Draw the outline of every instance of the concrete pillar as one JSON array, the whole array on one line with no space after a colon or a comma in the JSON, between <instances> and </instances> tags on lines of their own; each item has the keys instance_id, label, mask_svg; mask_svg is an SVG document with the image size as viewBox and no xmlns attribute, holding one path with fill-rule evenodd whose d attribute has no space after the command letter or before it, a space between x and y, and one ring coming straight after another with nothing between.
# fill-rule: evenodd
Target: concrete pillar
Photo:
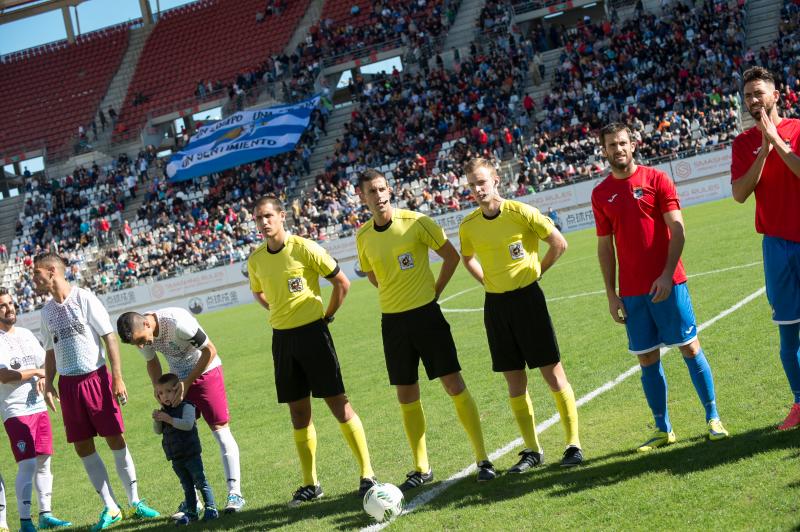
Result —
<instances>
[{"instance_id":1,"label":"concrete pillar","mask_svg":"<svg viewBox=\"0 0 800 532\"><path fill-rule=\"evenodd\" d=\"M71 16L69 12L69 6L64 6L61 8L65 27L67 35L67 39L69 43L75 43L75 35Z\"/></svg>"},{"instance_id":2,"label":"concrete pillar","mask_svg":"<svg viewBox=\"0 0 800 532\"><path fill-rule=\"evenodd\" d=\"M144 26L150 26L153 22L153 17L149 2L148 0L139 0L139 3Z\"/></svg>"}]
</instances>

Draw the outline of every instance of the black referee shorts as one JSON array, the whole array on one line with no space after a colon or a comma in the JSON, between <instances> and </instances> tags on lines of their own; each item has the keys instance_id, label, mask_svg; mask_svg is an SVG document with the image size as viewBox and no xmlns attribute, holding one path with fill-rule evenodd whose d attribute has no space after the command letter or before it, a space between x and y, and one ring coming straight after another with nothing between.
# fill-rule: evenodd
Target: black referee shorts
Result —
<instances>
[{"instance_id":1,"label":"black referee shorts","mask_svg":"<svg viewBox=\"0 0 800 532\"><path fill-rule=\"evenodd\" d=\"M486 293L484 309L484 319L492 361L492 371L500 372L524 369L526 364L530 369L554 364L560 361L560 353L556 337L543 293L537 281L527 286L510 292L500 293Z\"/></svg>"},{"instance_id":2,"label":"black referee shorts","mask_svg":"<svg viewBox=\"0 0 800 532\"><path fill-rule=\"evenodd\" d=\"M279 403L293 402L307 397L311 394L318 399L335 396L345 392L340 366L333 341L327 326L321 319L303 326L285 330L273 329L272 348L277 396Z\"/></svg>"},{"instance_id":3,"label":"black referee shorts","mask_svg":"<svg viewBox=\"0 0 800 532\"><path fill-rule=\"evenodd\" d=\"M400 313L382 313L381 326L385 358L390 384L395 385L410 385L418 382L418 366L421 358L428 378L432 380L461 370L458 360L456 347L451 333L449 324L444 317L437 302L433 301L423 306Z\"/></svg>"}]
</instances>

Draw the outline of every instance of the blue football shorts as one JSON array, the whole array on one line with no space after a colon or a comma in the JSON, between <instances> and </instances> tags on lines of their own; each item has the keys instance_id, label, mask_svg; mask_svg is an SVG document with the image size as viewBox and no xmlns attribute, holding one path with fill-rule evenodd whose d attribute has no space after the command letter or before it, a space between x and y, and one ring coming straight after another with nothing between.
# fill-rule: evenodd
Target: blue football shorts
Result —
<instances>
[{"instance_id":1,"label":"blue football shorts","mask_svg":"<svg viewBox=\"0 0 800 532\"><path fill-rule=\"evenodd\" d=\"M651 294L621 297L627 314L625 326L629 342L628 346L630 354L641 355L665 346L682 346L690 343L697 337L697 329L691 300L686 283L681 283L674 286L668 298L664 301L657 303L653 303Z\"/></svg>"},{"instance_id":2,"label":"blue football shorts","mask_svg":"<svg viewBox=\"0 0 800 532\"><path fill-rule=\"evenodd\" d=\"M779 325L800 323L800 243L765 235L762 242L763 255L767 297L772 309L772 320Z\"/></svg>"}]
</instances>

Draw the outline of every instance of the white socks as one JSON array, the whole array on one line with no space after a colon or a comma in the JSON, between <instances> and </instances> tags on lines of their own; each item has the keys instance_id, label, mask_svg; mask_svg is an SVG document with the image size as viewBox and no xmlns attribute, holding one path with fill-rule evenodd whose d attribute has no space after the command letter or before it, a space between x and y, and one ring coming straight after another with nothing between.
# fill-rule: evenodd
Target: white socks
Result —
<instances>
[{"instance_id":1,"label":"white socks","mask_svg":"<svg viewBox=\"0 0 800 532\"><path fill-rule=\"evenodd\" d=\"M31 501L33 486L33 478L35 474L37 465L36 458L30 458L19 462L15 485L16 496L18 505L18 511L20 519L31 519Z\"/></svg>"},{"instance_id":2,"label":"white socks","mask_svg":"<svg viewBox=\"0 0 800 532\"><path fill-rule=\"evenodd\" d=\"M229 494L234 494L241 495L240 486L240 473L239 450L237 443L233 437L229 425L219 430L212 432L220 447L222 463L227 482Z\"/></svg>"},{"instance_id":3,"label":"white socks","mask_svg":"<svg viewBox=\"0 0 800 532\"><path fill-rule=\"evenodd\" d=\"M6 503L5 488L4 481L2 475L0 475L0 527L8 528L7 524L6 509Z\"/></svg>"},{"instance_id":4,"label":"white socks","mask_svg":"<svg viewBox=\"0 0 800 532\"><path fill-rule=\"evenodd\" d=\"M34 485L38 494L39 504L39 513L51 512L51 505L53 478L50 467L51 459L51 455L40 455L36 457L37 463L37 467L36 474L34 478Z\"/></svg>"},{"instance_id":5,"label":"white socks","mask_svg":"<svg viewBox=\"0 0 800 532\"><path fill-rule=\"evenodd\" d=\"M112 451L118 475L125 489L129 503L133 505L139 502L138 490L135 466L127 446L122 449Z\"/></svg>"},{"instance_id":6,"label":"white socks","mask_svg":"<svg viewBox=\"0 0 800 532\"><path fill-rule=\"evenodd\" d=\"M88 456L82 458L83 464L91 482L97 492L100 496L104 505L114 514L120 509L115 501L112 489L111 488L107 471L99 455L96 452Z\"/></svg>"}]
</instances>

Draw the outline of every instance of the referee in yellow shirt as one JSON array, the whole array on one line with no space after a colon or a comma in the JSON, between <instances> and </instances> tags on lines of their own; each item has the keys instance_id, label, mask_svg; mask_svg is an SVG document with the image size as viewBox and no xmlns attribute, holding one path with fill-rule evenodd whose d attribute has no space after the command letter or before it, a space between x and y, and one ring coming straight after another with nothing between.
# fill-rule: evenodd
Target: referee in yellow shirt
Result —
<instances>
[{"instance_id":1,"label":"referee in yellow shirt","mask_svg":"<svg viewBox=\"0 0 800 532\"><path fill-rule=\"evenodd\" d=\"M433 474L429 464L425 439L426 421L420 398L418 367L421 359L430 380L439 378L454 403L457 414L471 442L478 467L477 481L494 480L496 472L486 453L478 410L462 378L456 348L449 326L436 301L452 276L459 261L458 253L446 237L444 231L430 218L422 214L391 207L391 190L384 175L373 169L367 169L358 178L362 202L368 206L372 216L357 232L356 239L360 265L372 284L378 288L382 317L381 326L385 358L390 384L395 385L405 431L413 455L415 468L400 486L403 492L433 480ZM445 261L435 282L428 258L429 247Z\"/></svg>"},{"instance_id":2,"label":"referee in yellow shirt","mask_svg":"<svg viewBox=\"0 0 800 532\"><path fill-rule=\"evenodd\" d=\"M254 206L255 223L265 240L248 258L250 287L256 300L270 312L269 321L273 328L272 347L278 402L288 404L294 432L294 438L302 469L303 485L294 493L289 505L295 506L324 496L317 478L315 457L317 442L316 432L311 417L310 395L324 399L333 414L339 422L341 431L360 466L359 496L363 497L367 490L376 483L371 465L363 426L346 395L336 351L328 327L349 289L349 281L336 262L321 246L309 240L285 233L284 225L286 214L279 199L267 196L259 199ZM327 308L324 312L319 283L320 275L332 282L333 290Z\"/></svg>"},{"instance_id":3,"label":"referee in yellow shirt","mask_svg":"<svg viewBox=\"0 0 800 532\"><path fill-rule=\"evenodd\" d=\"M494 372L503 372L507 382L511 408L527 447L520 453L521 459L508 472L521 473L543 463L544 456L536 433L533 407L527 388L526 363L529 368L539 368L554 398L566 436L567 447L560 463L565 467L581 465L583 458L578 432L578 417L574 394L563 369L556 337L543 293L537 281L555 262L567 248L567 242L550 220L533 207L519 202L501 198L498 192L499 177L490 162L480 157L466 163L464 171L479 207L463 219L459 229L462 259L467 269L486 288L484 319ZM540 239L548 243L549 249L540 263L538 253Z\"/></svg>"}]
</instances>

